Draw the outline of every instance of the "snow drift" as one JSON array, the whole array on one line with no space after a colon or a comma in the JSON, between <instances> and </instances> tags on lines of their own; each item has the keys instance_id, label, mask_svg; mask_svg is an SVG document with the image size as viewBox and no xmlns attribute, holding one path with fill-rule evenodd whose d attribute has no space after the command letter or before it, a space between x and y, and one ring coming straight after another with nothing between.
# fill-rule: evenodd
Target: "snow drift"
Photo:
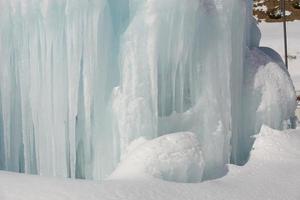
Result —
<instances>
[{"instance_id":1,"label":"snow drift","mask_svg":"<svg viewBox=\"0 0 300 200\"><path fill-rule=\"evenodd\" d=\"M180 132L191 132L196 133L205 164L202 180L224 176L224 167L231 157L233 162L238 163L247 160L251 136L257 133L261 124L266 122L275 128L283 128L289 117L293 115L294 103L294 92L288 74L276 64L269 67L262 63L257 65L258 73L247 73L253 64L246 56L249 48L255 48L259 42L259 33L251 18L251 1L237 0L163 0L108 0L74 1L66 0L0 0L0 169L13 171L55 176L95 179L102 179L108 176L115 168L131 142L140 137L151 139L171 133ZM263 96L243 98L245 90L248 94L259 93ZM248 79L255 80L255 88L247 84ZM272 72L269 81L263 81L263 76ZM270 99L277 99L275 104L270 103ZM241 108L249 106L249 112ZM256 52L258 57L263 52ZM177 179L175 175L169 179Z\"/></svg>"},{"instance_id":2,"label":"snow drift","mask_svg":"<svg viewBox=\"0 0 300 200\"><path fill-rule=\"evenodd\" d=\"M258 135L251 153L249 161L245 166L241 167L234 165L228 165L229 171L227 175L217 180L209 180L201 183L189 184L168 182L148 177L145 179L108 180L99 182L97 181L77 180L36 176L0 171L0 196L1 200L22 200L26 199L45 200L80 200L84 199L89 200L118 200L122 199L127 200L164 200L168 199L177 200L197 200L202 197L208 200L222 200L226 199L235 200L260 200L264 199L281 200L285 199L292 200L299 200L300 195L299 191L300 179L300 134L299 130L278 131L264 126Z\"/></svg>"}]
</instances>

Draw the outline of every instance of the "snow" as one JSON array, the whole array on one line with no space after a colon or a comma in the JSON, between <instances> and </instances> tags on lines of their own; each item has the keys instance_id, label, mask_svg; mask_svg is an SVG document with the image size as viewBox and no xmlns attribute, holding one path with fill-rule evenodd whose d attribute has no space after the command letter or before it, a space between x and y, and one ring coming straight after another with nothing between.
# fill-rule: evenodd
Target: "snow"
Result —
<instances>
[{"instance_id":1,"label":"snow","mask_svg":"<svg viewBox=\"0 0 300 200\"><path fill-rule=\"evenodd\" d=\"M288 52L289 60L288 58L289 66L289 72L293 81L296 91L300 90L300 37L299 39L300 31L300 21L295 21L291 22L288 22L287 25L288 47ZM263 46L272 48L280 54L282 58L284 58L284 54L283 31L283 27L282 23L270 23L262 22L258 24L262 34L261 43L260 45Z\"/></svg>"},{"instance_id":2,"label":"snow","mask_svg":"<svg viewBox=\"0 0 300 200\"><path fill-rule=\"evenodd\" d=\"M265 12L269 11L268 10L267 6L265 5L260 5L262 6L258 6L254 7L254 10Z\"/></svg>"},{"instance_id":3,"label":"snow","mask_svg":"<svg viewBox=\"0 0 300 200\"><path fill-rule=\"evenodd\" d=\"M256 139L249 162L243 167L228 165L228 174L224 177L220 179L191 184L166 182L158 179L148 177L144 179L134 180L107 180L102 182L73 180L50 178L12 173L8 172L0 172L0 196L1 200L19 200L23 199L38 200L64 200L69 199L76 200L80 200L84 199L91 200L101 199L106 200L164 200L168 199L179 200L187 199L192 200L202 199L211 200L221 200L225 199L236 200L259 200L263 199L282 200L298 200L300 197L299 184L300 186L300 130L278 131L264 125Z\"/></svg>"},{"instance_id":4,"label":"snow","mask_svg":"<svg viewBox=\"0 0 300 200\"><path fill-rule=\"evenodd\" d=\"M148 141L143 138L136 139L128 146L127 151L117 168L109 178L110 179L134 179L146 176L154 177L169 181L180 182L201 182L204 169L204 162L198 137L193 133L174 133L159 137L155 139Z\"/></svg>"},{"instance_id":5,"label":"snow","mask_svg":"<svg viewBox=\"0 0 300 200\"><path fill-rule=\"evenodd\" d=\"M290 11L286 11L285 14L287 16L289 16L293 13Z\"/></svg>"},{"instance_id":6,"label":"snow","mask_svg":"<svg viewBox=\"0 0 300 200\"><path fill-rule=\"evenodd\" d=\"M257 5L261 4L265 2L265 0L261 0L260 1L256 1L253 3L255 6L259 6Z\"/></svg>"}]
</instances>

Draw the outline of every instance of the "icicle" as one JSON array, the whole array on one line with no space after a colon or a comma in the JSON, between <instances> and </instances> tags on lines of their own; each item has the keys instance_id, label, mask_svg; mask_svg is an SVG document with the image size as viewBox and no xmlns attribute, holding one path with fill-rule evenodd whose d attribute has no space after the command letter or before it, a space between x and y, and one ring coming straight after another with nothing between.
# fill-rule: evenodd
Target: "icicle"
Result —
<instances>
[{"instance_id":1,"label":"icicle","mask_svg":"<svg viewBox=\"0 0 300 200\"><path fill-rule=\"evenodd\" d=\"M103 179L111 173L124 154L130 142L142 136L149 139L175 132L194 132L199 140L205 162L204 179L215 178L223 175L225 166L229 161L229 156L236 163L244 158L243 145L249 142L248 138L261 124L262 120L252 111L250 116L245 116L243 111L244 69L249 65L245 61L247 47L256 47L259 42L259 32L251 35L255 30L251 28L251 3L241 0L73 0L0 0L0 169L36 174L76 178ZM275 127L282 127L283 120L292 112L286 108L284 114L274 117L266 116L264 120ZM251 117L251 124L246 124L243 120L247 117Z\"/></svg>"}]
</instances>

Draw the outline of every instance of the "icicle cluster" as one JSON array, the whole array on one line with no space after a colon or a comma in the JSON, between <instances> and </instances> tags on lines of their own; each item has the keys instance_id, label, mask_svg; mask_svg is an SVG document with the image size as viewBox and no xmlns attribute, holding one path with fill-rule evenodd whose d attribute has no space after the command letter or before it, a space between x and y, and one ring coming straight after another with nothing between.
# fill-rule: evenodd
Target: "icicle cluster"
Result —
<instances>
[{"instance_id":1,"label":"icicle cluster","mask_svg":"<svg viewBox=\"0 0 300 200\"><path fill-rule=\"evenodd\" d=\"M238 134L240 130L244 63L247 46L254 44L250 36L250 26L251 5L243 0L63 0L0 0L0 169L37 174L79 178L103 179L112 172L129 143L140 136L150 139L173 132L188 131L196 133L200 142L206 166L204 173L205 178L213 178L222 174L231 154L231 133ZM239 140L232 139L233 151L238 151L237 144Z\"/></svg>"}]
</instances>

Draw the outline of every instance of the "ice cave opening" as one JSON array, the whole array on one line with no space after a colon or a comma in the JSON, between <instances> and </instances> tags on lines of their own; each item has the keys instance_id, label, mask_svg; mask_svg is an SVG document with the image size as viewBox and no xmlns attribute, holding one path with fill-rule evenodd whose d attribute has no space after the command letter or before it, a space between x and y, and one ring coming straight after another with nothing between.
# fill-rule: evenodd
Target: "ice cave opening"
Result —
<instances>
[{"instance_id":1,"label":"ice cave opening","mask_svg":"<svg viewBox=\"0 0 300 200\"><path fill-rule=\"evenodd\" d=\"M247 161L253 141L253 135L257 134L264 123L275 129L283 129L290 126L296 105L294 88L288 73L284 68L282 61L271 50L259 47L260 33L252 16L252 1L238 0L37 0L0 0L0 169L11 171L52 176L101 180L106 178L117 168L111 177L116 177L122 167L128 169L136 163L141 171L162 179L183 182L193 182L220 177L224 175L227 163L243 164ZM141 158L141 154L148 156L149 160Z\"/></svg>"}]
</instances>

